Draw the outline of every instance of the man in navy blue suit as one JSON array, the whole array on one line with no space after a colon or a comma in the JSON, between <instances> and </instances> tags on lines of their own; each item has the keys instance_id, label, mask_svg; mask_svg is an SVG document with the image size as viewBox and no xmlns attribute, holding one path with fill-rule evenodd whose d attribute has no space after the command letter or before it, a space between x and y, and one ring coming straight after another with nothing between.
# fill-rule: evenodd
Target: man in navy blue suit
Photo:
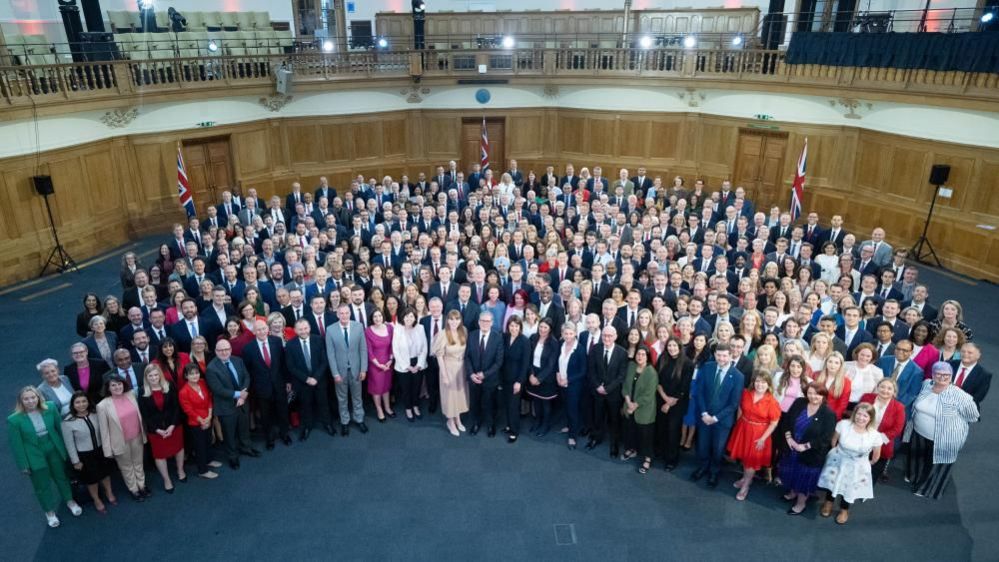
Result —
<instances>
[{"instance_id":1,"label":"man in navy blue suit","mask_svg":"<svg viewBox=\"0 0 999 562\"><path fill-rule=\"evenodd\" d=\"M469 334L464 361L465 370L469 380L469 401L473 425L470 432L472 435L477 434L481 426L485 425L490 438L495 436L495 403L496 391L500 382L500 367L502 363L504 347L501 334L491 329L494 319L490 311L485 311L478 315L478 329Z\"/></svg>"},{"instance_id":2,"label":"man in navy blue suit","mask_svg":"<svg viewBox=\"0 0 999 562\"><path fill-rule=\"evenodd\" d=\"M708 487L715 488L718 483L718 474L723 461L725 446L734 423L744 384L744 375L732 364L730 348L727 344L719 344L715 351L715 361L706 362L699 370L696 381L695 406L699 419L697 425L697 454L700 465L691 475L691 480L696 481L707 475Z\"/></svg>"}]
</instances>

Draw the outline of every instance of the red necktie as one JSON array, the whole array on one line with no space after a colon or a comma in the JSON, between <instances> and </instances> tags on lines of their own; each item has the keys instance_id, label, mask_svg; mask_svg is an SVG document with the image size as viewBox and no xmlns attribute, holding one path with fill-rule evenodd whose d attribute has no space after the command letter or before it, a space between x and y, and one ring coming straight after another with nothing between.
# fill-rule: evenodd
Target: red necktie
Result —
<instances>
[{"instance_id":1,"label":"red necktie","mask_svg":"<svg viewBox=\"0 0 999 562\"><path fill-rule=\"evenodd\" d=\"M271 358L268 345L265 341L262 346L263 354L263 358L265 363L269 368L271 365Z\"/></svg>"},{"instance_id":2,"label":"red necktie","mask_svg":"<svg viewBox=\"0 0 999 562\"><path fill-rule=\"evenodd\" d=\"M317 323L321 337L325 338L325 328L324 323L322 317L317 315L316 318Z\"/></svg>"},{"instance_id":3,"label":"red necktie","mask_svg":"<svg viewBox=\"0 0 999 562\"><path fill-rule=\"evenodd\" d=\"M955 385L959 387L959 388L963 388L963 383L965 378L966 372L966 367L962 366L955 381Z\"/></svg>"}]
</instances>

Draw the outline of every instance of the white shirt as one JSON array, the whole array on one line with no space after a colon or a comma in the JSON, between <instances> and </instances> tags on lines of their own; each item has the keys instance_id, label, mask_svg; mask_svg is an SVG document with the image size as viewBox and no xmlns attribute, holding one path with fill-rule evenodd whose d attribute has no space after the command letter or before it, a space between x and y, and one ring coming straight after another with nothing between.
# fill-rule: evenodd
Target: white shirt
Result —
<instances>
[{"instance_id":1,"label":"white shirt","mask_svg":"<svg viewBox=\"0 0 999 562\"><path fill-rule=\"evenodd\" d=\"M534 350L533 357L533 363L532 363L535 368L540 368L541 366L542 356L544 345L540 339Z\"/></svg>"}]
</instances>

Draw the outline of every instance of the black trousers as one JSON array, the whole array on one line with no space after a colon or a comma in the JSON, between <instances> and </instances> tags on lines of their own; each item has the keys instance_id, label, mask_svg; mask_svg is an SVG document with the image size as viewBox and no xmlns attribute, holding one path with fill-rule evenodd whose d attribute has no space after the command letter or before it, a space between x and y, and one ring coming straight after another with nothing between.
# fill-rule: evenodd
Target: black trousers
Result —
<instances>
[{"instance_id":1,"label":"black trousers","mask_svg":"<svg viewBox=\"0 0 999 562\"><path fill-rule=\"evenodd\" d=\"M238 460L240 451L248 450L252 448L250 437L248 407L245 403L242 407L237 408L235 413L218 416L222 429L224 444L227 456L230 461Z\"/></svg>"},{"instance_id":2,"label":"black trousers","mask_svg":"<svg viewBox=\"0 0 999 562\"><path fill-rule=\"evenodd\" d=\"M395 372L396 380L394 387L398 389L398 396L403 408L408 409L419 407L420 402L419 398L425 370L414 373L406 372Z\"/></svg>"},{"instance_id":3,"label":"black trousers","mask_svg":"<svg viewBox=\"0 0 999 562\"><path fill-rule=\"evenodd\" d=\"M517 436L520 432L520 407L522 398L521 393L513 394L513 382L504 382L498 391L500 406L505 413L506 425L510 430L510 435Z\"/></svg>"},{"instance_id":4,"label":"black trousers","mask_svg":"<svg viewBox=\"0 0 999 562\"><path fill-rule=\"evenodd\" d=\"M604 395L593 393L594 419L592 437L596 442L602 442L609 432L610 446L612 450L618 449L620 445L621 434L620 430L621 424L621 418L620 414L623 400L619 393Z\"/></svg>"},{"instance_id":5,"label":"black trousers","mask_svg":"<svg viewBox=\"0 0 999 562\"><path fill-rule=\"evenodd\" d=\"M685 414L686 408L681 408L679 403L670 409L666 414L658 413L656 422L657 430L657 435L660 442L663 455L666 465L674 466L678 464L681 450L681 441L683 418Z\"/></svg>"},{"instance_id":6,"label":"black trousers","mask_svg":"<svg viewBox=\"0 0 999 562\"><path fill-rule=\"evenodd\" d=\"M477 425L484 426L488 428L495 428L496 395L498 386L498 380L485 379L480 385L470 379L468 380L469 390L469 402L471 418L473 425Z\"/></svg>"},{"instance_id":7,"label":"black trousers","mask_svg":"<svg viewBox=\"0 0 999 562\"><path fill-rule=\"evenodd\" d=\"M267 443L273 443L274 439L274 429L277 428L277 433L279 437L287 436L289 431L289 416L287 400L287 395L283 392L278 393L274 393L271 397L265 398L258 397L258 404L260 412L261 425L264 433L265 439Z\"/></svg>"},{"instance_id":8,"label":"black trousers","mask_svg":"<svg viewBox=\"0 0 999 562\"><path fill-rule=\"evenodd\" d=\"M188 426L188 433L191 444L195 454L195 458L199 474L203 474L209 471L208 463L211 462L210 453L210 444L212 428L203 429L199 426Z\"/></svg>"},{"instance_id":9,"label":"black trousers","mask_svg":"<svg viewBox=\"0 0 999 562\"><path fill-rule=\"evenodd\" d=\"M321 377L315 386L311 386L303 382L296 383L296 390L298 397L301 416L301 428L311 430L314 426L316 419L324 426L331 423L328 391L329 384L327 377Z\"/></svg>"},{"instance_id":10,"label":"black trousers","mask_svg":"<svg viewBox=\"0 0 999 562\"><path fill-rule=\"evenodd\" d=\"M626 436L625 443L627 448L636 450L641 457L645 457L652 458L654 453L654 442L655 424L637 424L632 416L628 416L624 422Z\"/></svg>"},{"instance_id":11,"label":"black trousers","mask_svg":"<svg viewBox=\"0 0 999 562\"><path fill-rule=\"evenodd\" d=\"M423 372L423 376L426 381L426 385L429 396L428 405L430 414L439 410L440 404L439 366L436 359L429 359L428 366Z\"/></svg>"}]
</instances>

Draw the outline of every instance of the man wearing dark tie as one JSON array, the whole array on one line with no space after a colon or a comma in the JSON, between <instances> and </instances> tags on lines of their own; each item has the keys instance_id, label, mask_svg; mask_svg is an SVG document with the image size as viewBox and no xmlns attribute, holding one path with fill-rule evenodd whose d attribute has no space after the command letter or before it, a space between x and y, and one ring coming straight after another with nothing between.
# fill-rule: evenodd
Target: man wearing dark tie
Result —
<instances>
[{"instance_id":1,"label":"man wearing dark tie","mask_svg":"<svg viewBox=\"0 0 999 562\"><path fill-rule=\"evenodd\" d=\"M479 314L478 323L479 329L470 333L464 359L464 369L469 381L469 400L472 422L471 435L477 434L481 426L486 425L489 438L495 437L495 403L496 393L499 383L499 374L502 363L504 347L501 334L492 330L494 319L491 311L484 311Z\"/></svg>"},{"instance_id":2,"label":"man wearing dark tie","mask_svg":"<svg viewBox=\"0 0 999 562\"><path fill-rule=\"evenodd\" d=\"M961 348L961 359L951 363L955 372L953 380L955 385L971 395L979 409L989 390L991 382L992 374L980 364L981 351L977 344L968 341Z\"/></svg>"},{"instance_id":3,"label":"man wearing dark tie","mask_svg":"<svg viewBox=\"0 0 999 562\"><path fill-rule=\"evenodd\" d=\"M301 423L300 442L308 439L317 418L330 435L336 435L331 420L328 395L328 369L327 352L324 341L311 333L310 322L304 317L293 323L296 337L288 342L285 350L287 368L298 395L302 418Z\"/></svg>"},{"instance_id":4,"label":"man wearing dark tie","mask_svg":"<svg viewBox=\"0 0 999 562\"><path fill-rule=\"evenodd\" d=\"M230 467L235 470L240 468L239 455L259 457L261 453L252 447L249 428L249 394L250 376L242 360L232 356L232 347L228 340L223 339L216 344L215 351L216 357L207 365L206 381L213 395L214 414L218 417L222 428L224 445L228 458Z\"/></svg>"},{"instance_id":5,"label":"man wearing dark tie","mask_svg":"<svg viewBox=\"0 0 999 562\"><path fill-rule=\"evenodd\" d=\"M714 488L718 483L718 474L722 466L725 446L734 423L744 385L744 375L738 371L732 363L731 351L727 344L721 343L715 348L715 360L705 363L699 370L695 383L697 387L695 394L695 411L699 418L697 425L697 454L700 465L691 476L692 480L697 481L706 475L708 486Z\"/></svg>"},{"instance_id":6,"label":"man wearing dark tie","mask_svg":"<svg viewBox=\"0 0 999 562\"><path fill-rule=\"evenodd\" d=\"M621 411L623 400L621 389L628 361L627 354L624 348L616 344L618 337L617 330L611 325L602 330L601 343L590 350L587 362L587 376L589 380L589 387L593 400L593 428L586 446L587 450L592 450L603 441L609 425L610 439L610 457L617 457L619 452Z\"/></svg>"},{"instance_id":7,"label":"man wearing dark tie","mask_svg":"<svg viewBox=\"0 0 999 562\"><path fill-rule=\"evenodd\" d=\"M287 404L287 393L291 383L286 380L284 366L284 349L281 338L270 336L267 324L262 320L255 320L253 331L255 339L243 348L243 358L251 379L251 389L260 410L262 426L265 438L266 447L269 451L274 448L274 429L285 445L291 445Z\"/></svg>"}]
</instances>

